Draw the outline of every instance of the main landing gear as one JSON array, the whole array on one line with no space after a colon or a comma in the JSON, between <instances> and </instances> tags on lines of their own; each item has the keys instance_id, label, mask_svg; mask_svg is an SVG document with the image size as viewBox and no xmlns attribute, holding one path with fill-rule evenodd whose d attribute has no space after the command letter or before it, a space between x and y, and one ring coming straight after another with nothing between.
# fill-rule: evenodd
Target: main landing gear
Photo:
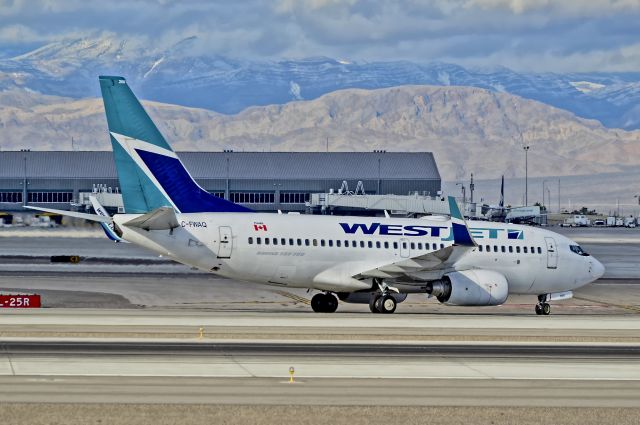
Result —
<instances>
[{"instance_id":1,"label":"main landing gear","mask_svg":"<svg viewBox=\"0 0 640 425\"><path fill-rule=\"evenodd\" d=\"M382 279L374 278L373 281L373 286L377 285L380 292L373 292L370 297L369 308L372 313L391 314L395 312L397 305L397 301L390 293L390 291L397 291L397 289L388 286Z\"/></svg>"},{"instance_id":2,"label":"main landing gear","mask_svg":"<svg viewBox=\"0 0 640 425\"><path fill-rule=\"evenodd\" d=\"M397 302L393 296L389 294L383 294L373 293L370 299L369 306L371 313L391 314L395 312L397 306Z\"/></svg>"},{"instance_id":3,"label":"main landing gear","mask_svg":"<svg viewBox=\"0 0 640 425\"><path fill-rule=\"evenodd\" d=\"M551 311L551 306L546 302L548 297L547 294L543 294L538 296L538 302L535 307L535 311L537 315L549 315Z\"/></svg>"},{"instance_id":4,"label":"main landing gear","mask_svg":"<svg viewBox=\"0 0 640 425\"><path fill-rule=\"evenodd\" d=\"M313 296L311 300L311 306L314 312L321 313L332 313L336 311L338 307L338 300L333 294L326 292L328 293L319 293Z\"/></svg>"}]
</instances>

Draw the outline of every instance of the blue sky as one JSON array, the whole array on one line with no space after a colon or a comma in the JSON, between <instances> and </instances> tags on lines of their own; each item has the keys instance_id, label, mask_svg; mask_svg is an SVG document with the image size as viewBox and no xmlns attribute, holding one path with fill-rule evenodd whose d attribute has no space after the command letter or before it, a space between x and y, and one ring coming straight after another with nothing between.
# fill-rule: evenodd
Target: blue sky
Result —
<instances>
[{"instance_id":1,"label":"blue sky","mask_svg":"<svg viewBox=\"0 0 640 425\"><path fill-rule=\"evenodd\" d=\"M216 1L194 0L110 0L106 1L72 0L0 0L0 56L9 57L48 43L69 38L112 36L122 37L132 44L156 49L168 47L186 37L195 36L197 41L189 44L190 54L217 54L244 59L274 59L325 56L347 60L371 61L384 60L439 61L484 67L504 66L521 71L577 72L582 71L640 71L640 0L435 0L431 1L411 0L368 1L350 0L222 0Z\"/></svg>"}]
</instances>

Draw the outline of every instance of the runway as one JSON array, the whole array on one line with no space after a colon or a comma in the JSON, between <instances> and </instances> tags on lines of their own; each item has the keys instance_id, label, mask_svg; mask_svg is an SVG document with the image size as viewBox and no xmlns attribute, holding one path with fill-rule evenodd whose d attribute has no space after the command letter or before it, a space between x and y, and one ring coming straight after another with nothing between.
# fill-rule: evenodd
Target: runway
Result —
<instances>
[{"instance_id":1,"label":"runway","mask_svg":"<svg viewBox=\"0 0 640 425\"><path fill-rule=\"evenodd\" d=\"M433 423L638 423L640 393L640 269L635 260L635 234L618 232L600 233L588 230L583 246L607 263L609 276L576 292L573 299L553 304L551 317L533 315L534 296L511 296L503 306L480 308L450 307L418 294L409 296L393 315L371 315L366 305L341 303L336 314L313 314L309 306L310 293L300 289L277 288L213 277L155 257L143 251L99 239L79 238L18 238L18 242L0 237L0 248L8 247L4 261L0 261L0 292L37 292L43 296L43 310L0 310L0 420L4 423L48 423L86 424L99 417L106 423L347 423ZM76 265L46 263L46 255L84 253L88 260ZM295 384L289 384L289 367L295 367ZM40 260L32 262L23 255L37 256ZM575 240L582 234L570 229Z\"/></svg>"}]
</instances>

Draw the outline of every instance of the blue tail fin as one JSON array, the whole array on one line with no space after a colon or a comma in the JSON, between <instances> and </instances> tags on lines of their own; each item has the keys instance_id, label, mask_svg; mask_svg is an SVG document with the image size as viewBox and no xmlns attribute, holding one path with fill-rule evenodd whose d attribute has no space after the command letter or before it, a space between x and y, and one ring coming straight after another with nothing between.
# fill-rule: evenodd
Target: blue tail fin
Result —
<instances>
[{"instance_id":1,"label":"blue tail fin","mask_svg":"<svg viewBox=\"0 0 640 425\"><path fill-rule=\"evenodd\" d=\"M205 212L247 212L252 210L210 194L203 189L195 182L154 124L123 78L115 76L100 76L99 78L116 166L120 183L126 213L145 213L161 207L171 207L182 213Z\"/></svg>"},{"instance_id":2,"label":"blue tail fin","mask_svg":"<svg viewBox=\"0 0 640 425\"><path fill-rule=\"evenodd\" d=\"M464 246L476 246L475 243L462 214L454 197L450 196L449 195L448 200L452 224L452 228L454 243L455 245Z\"/></svg>"}]
</instances>

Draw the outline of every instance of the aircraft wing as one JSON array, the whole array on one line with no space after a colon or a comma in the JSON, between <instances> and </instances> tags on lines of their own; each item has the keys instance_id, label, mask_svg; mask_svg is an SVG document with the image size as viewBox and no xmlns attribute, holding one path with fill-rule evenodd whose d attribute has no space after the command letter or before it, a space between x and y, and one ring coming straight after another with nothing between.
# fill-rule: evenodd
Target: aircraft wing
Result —
<instances>
[{"instance_id":1,"label":"aircraft wing","mask_svg":"<svg viewBox=\"0 0 640 425\"><path fill-rule=\"evenodd\" d=\"M440 278L442 274L467 253L477 246L453 197L449 197L449 204L451 215L451 224L454 242L452 245L439 250L417 256L406 258L357 273L354 277L371 277L387 279L396 279L404 276L418 280L428 280Z\"/></svg>"}]
</instances>

